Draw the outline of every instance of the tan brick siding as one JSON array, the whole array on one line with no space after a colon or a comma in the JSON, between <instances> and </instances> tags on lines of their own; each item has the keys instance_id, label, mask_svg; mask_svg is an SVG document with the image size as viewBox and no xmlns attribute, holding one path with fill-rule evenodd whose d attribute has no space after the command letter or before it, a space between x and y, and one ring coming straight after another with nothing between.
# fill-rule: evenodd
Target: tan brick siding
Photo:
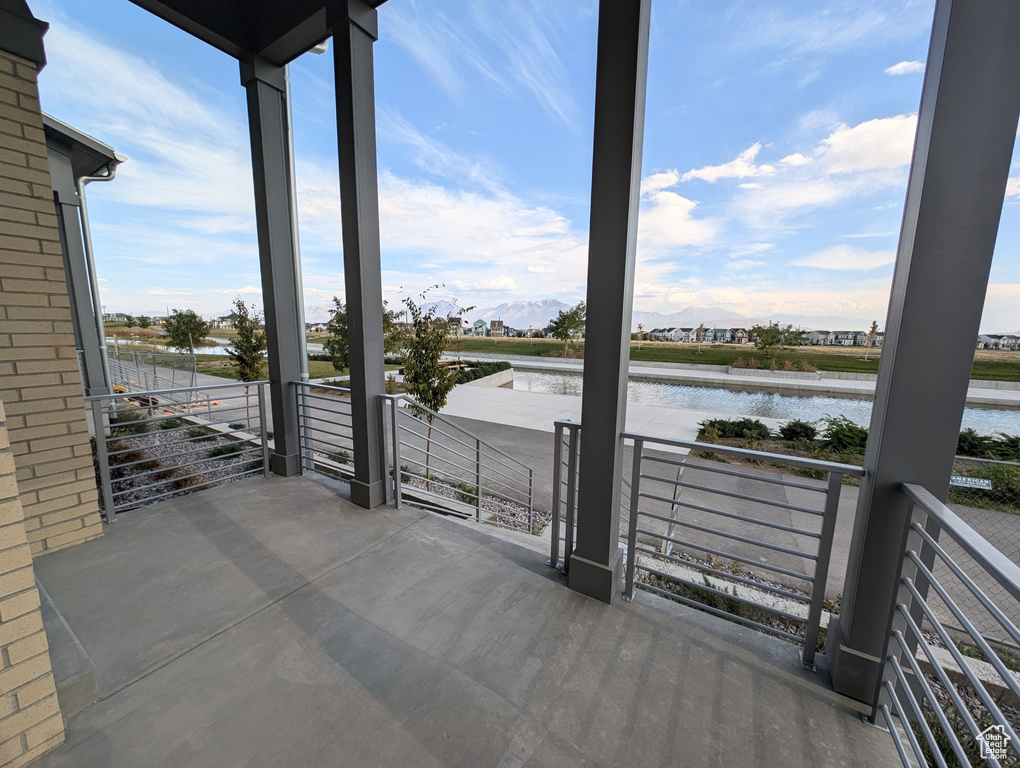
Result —
<instances>
[{"instance_id":1,"label":"tan brick siding","mask_svg":"<svg viewBox=\"0 0 1020 768\"><path fill-rule=\"evenodd\" d=\"M0 50L0 322L0 396L6 404L11 445L29 544L34 555L70 546L102 534L92 470L92 461L49 172L34 65Z\"/></svg>"},{"instance_id":2,"label":"tan brick siding","mask_svg":"<svg viewBox=\"0 0 1020 768\"><path fill-rule=\"evenodd\" d=\"M0 399L0 768L12 768L23 765L63 740L64 732L54 680L46 635L43 627L40 604L15 476L15 469L9 441L4 403Z\"/></svg>"}]
</instances>

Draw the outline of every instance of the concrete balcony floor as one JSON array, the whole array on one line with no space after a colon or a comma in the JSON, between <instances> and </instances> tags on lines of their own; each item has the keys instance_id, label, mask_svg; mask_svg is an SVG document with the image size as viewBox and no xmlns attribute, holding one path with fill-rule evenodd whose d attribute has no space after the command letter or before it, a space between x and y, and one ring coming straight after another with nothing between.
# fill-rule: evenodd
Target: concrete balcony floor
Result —
<instances>
[{"instance_id":1,"label":"concrete balcony floor","mask_svg":"<svg viewBox=\"0 0 1020 768\"><path fill-rule=\"evenodd\" d=\"M342 498L343 487L307 478L251 479L123 515L103 539L37 560L38 577L56 608L46 611L58 678L95 679L97 702L62 679L64 709L82 709L68 723L66 743L38 761L39 767L250 766L513 766L894 766L896 758L888 735L861 722L858 705L832 692L826 674L801 670L794 646L651 596L608 606L568 590L541 552L464 524L409 510L361 510Z\"/></svg>"}]
</instances>

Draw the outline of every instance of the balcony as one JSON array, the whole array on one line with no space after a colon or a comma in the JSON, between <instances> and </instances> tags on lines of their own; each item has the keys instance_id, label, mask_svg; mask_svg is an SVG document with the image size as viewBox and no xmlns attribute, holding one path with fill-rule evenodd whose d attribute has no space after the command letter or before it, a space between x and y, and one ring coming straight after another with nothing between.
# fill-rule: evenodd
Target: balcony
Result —
<instances>
[{"instance_id":1,"label":"balcony","mask_svg":"<svg viewBox=\"0 0 1020 768\"><path fill-rule=\"evenodd\" d=\"M66 743L39 760L38 766L233 765L750 765L764 757L780 766L893 765L898 761L887 734L860 721L864 706L833 692L826 672L801 669L796 646L647 594L609 605L571 591L536 541L410 509L363 510L346 500L346 486L325 478L251 478L123 514L101 540L38 560L38 579L81 646L77 651L53 610L46 620L53 649L65 710L88 703L81 685L68 693L65 670L94 668L96 702L69 720Z\"/></svg>"}]
</instances>

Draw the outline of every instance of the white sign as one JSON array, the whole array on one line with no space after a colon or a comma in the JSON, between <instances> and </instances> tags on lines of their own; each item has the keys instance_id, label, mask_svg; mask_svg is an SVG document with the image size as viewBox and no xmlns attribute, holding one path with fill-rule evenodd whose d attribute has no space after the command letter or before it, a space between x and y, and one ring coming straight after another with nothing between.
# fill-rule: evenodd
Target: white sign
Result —
<instances>
[{"instance_id":1,"label":"white sign","mask_svg":"<svg viewBox=\"0 0 1020 768\"><path fill-rule=\"evenodd\" d=\"M965 476L951 475L950 485L953 486L987 490L992 490L992 481L989 479Z\"/></svg>"},{"instance_id":2,"label":"white sign","mask_svg":"<svg viewBox=\"0 0 1020 768\"><path fill-rule=\"evenodd\" d=\"M993 725L983 731L978 737L982 759L994 759L999 761L1007 759L1007 746L1011 737L1005 733L1004 725Z\"/></svg>"}]
</instances>

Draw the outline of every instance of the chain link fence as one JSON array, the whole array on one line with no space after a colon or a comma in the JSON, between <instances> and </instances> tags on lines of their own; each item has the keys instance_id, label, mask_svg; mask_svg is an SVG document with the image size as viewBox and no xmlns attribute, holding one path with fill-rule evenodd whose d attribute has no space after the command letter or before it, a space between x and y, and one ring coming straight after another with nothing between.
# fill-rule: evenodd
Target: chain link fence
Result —
<instances>
[{"instance_id":1,"label":"chain link fence","mask_svg":"<svg viewBox=\"0 0 1020 768\"><path fill-rule=\"evenodd\" d=\"M1015 564L1020 564L1020 463L958 456L954 463L951 485L946 504L978 533ZM955 543L947 540L944 545L947 552L961 568L973 575L980 575L974 579L988 597L1001 606L1014 604L1004 588L987 574L984 569L977 568ZM990 640L1003 640L1000 626L976 600L972 601L964 597L962 607L981 632ZM948 566L937 564L935 574L941 581L948 578ZM947 626L954 625L953 616L940 616ZM1020 623L1020 616L1010 616L1015 621Z\"/></svg>"}]
</instances>

